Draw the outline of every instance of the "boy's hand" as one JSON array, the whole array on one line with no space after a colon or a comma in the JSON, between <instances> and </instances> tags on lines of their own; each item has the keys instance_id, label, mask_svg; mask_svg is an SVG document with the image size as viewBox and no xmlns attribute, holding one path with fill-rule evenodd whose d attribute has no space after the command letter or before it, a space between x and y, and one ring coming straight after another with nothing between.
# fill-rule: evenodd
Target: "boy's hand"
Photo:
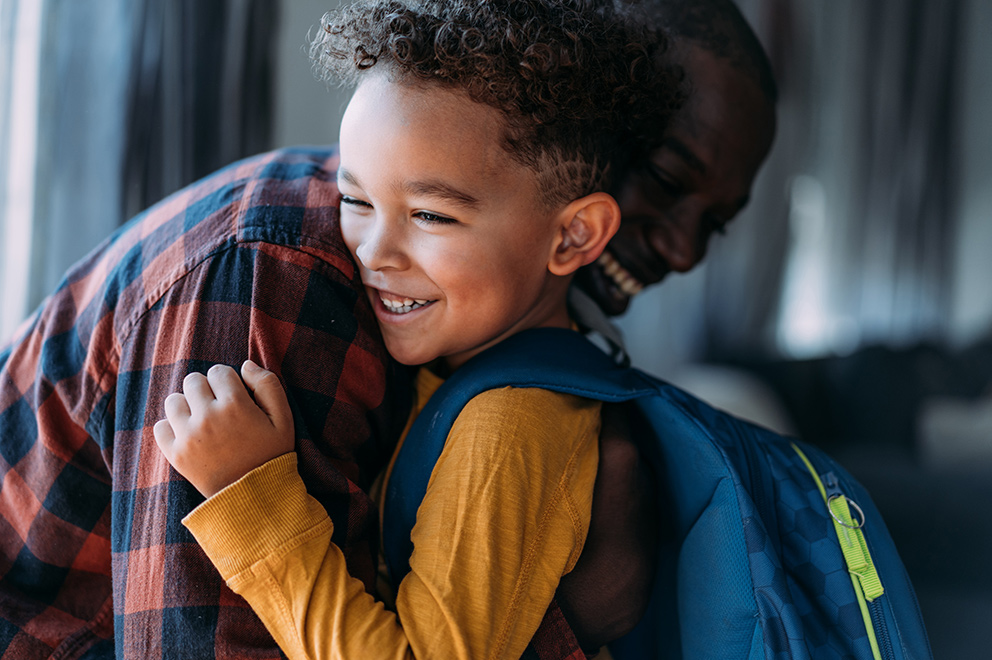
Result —
<instances>
[{"instance_id":1,"label":"boy's hand","mask_svg":"<svg viewBox=\"0 0 992 660\"><path fill-rule=\"evenodd\" d=\"M206 374L190 373L183 382L183 394L173 393L165 400L166 419L158 421L154 427L155 440L168 461L204 496L210 497L257 467L276 457L294 450L293 419L283 387L276 375L247 360L242 366L243 385L235 370L225 365L214 365ZM255 401L249 395L245 385L254 393Z\"/></svg>"}]
</instances>

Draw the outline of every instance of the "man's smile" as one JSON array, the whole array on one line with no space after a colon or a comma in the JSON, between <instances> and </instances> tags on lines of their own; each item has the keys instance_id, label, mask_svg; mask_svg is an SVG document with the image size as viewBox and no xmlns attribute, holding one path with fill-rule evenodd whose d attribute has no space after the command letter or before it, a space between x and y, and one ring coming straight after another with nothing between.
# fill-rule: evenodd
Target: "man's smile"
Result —
<instances>
[{"instance_id":1,"label":"man's smile","mask_svg":"<svg viewBox=\"0 0 992 660\"><path fill-rule=\"evenodd\" d=\"M619 263L615 257L608 251L604 251L597 260L597 264L601 267L603 273L616 285L619 290L627 296L631 297L637 294L643 289L644 285Z\"/></svg>"}]
</instances>

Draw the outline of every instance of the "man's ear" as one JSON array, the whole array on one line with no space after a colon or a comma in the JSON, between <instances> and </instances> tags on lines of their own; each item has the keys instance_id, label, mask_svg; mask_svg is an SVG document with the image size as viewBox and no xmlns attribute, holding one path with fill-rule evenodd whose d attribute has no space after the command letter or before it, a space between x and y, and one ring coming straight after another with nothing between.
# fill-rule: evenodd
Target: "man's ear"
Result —
<instances>
[{"instance_id":1,"label":"man's ear","mask_svg":"<svg viewBox=\"0 0 992 660\"><path fill-rule=\"evenodd\" d=\"M620 226L620 208L612 196L603 192L596 192L571 202L558 215L558 234L553 244L548 267L553 274L563 276L569 275L583 266L596 260Z\"/></svg>"}]
</instances>

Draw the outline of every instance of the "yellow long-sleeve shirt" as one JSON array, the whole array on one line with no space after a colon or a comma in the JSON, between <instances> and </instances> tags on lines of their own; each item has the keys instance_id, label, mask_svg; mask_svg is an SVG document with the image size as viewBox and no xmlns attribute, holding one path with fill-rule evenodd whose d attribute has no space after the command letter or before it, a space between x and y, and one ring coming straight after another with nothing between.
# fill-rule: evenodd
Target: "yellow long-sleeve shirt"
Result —
<instances>
[{"instance_id":1,"label":"yellow long-sleeve shirt","mask_svg":"<svg viewBox=\"0 0 992 660\"><path fill-rule=\"evenodd\" d=\"M588 525L598 458L599 403L537 389L506 388L487 392L473 399L458 416L434 470L412 534L415 548L410 563L411 569L398 588L395 614L365 592L361 583L348 575L342 553L330 540L333 526L322 507L308 495L296 470L295 454L286 454L258 468L199 506L184 521L232 589L245 597L290 658L512 658L521 656L547 610L561 576L571 570L581 551ZM418 376L415 416L442 381L424 368Z\"/></svg>"}]
</instances>

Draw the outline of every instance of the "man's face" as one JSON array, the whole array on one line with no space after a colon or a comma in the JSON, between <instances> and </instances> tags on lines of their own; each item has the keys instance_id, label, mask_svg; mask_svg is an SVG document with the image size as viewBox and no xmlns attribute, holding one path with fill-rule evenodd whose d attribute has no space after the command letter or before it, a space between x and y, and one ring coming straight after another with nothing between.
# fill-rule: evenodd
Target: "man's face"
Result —
<instances>
[{"instance_id":1,"label":"man's face","mask_svg":"<svg viewBox=\"0 0 992 660\"><path fill-rule=\"evenodd\" d=\"M557 304L549 293L552 275L547 269L556 235L555 213L542 203L535 171L517 164L501 145L501 118L495 109L473 102L461 93L434 86L400 84L373 73L356 91L342 120L338 180L341 193L341 231L346 244L355 258L389 352L403 364L421 364L443 356L453 369L480 350L523 328L540 326L565 308L560 284Z\"/></svg>"},{"instance_id":2,"label":"man's face","mask_svg":"<svg viewBox=\"0 0 992 660\"><path fill-rule=\"evenodd\" d=\"M661 281L669 272L687 272L704 257L711 233L720 233L748 201L752 182L771 145L775 129L774 108L755 84L710 52L689 45L683 63L691 86L689 99L672 124L661 147L650 155L648 167L632 172L617 193L622 215L621 227L597 263L581 270L578 276L583 287L610 316L625 312L631 296L647 286Z\"/></svg>"}]
</instances>

